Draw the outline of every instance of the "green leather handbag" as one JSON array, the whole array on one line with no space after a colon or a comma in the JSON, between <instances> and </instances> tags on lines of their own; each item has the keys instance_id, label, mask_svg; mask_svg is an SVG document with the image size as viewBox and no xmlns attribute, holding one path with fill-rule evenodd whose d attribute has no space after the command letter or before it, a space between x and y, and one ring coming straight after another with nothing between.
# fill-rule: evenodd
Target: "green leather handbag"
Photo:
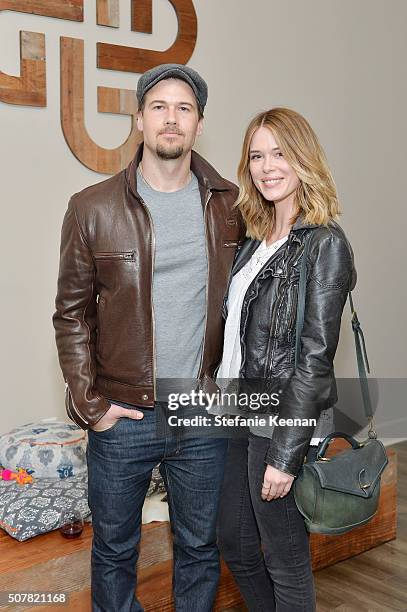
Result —
<instances>
[{"instance_id":1,"label":"green leather handbag","mask_svg":"<svg viewBox=\"0 0 407 612\"><path fill-rule=\"evenodd\" d=\"M349 291L349 298L352 314L352 327L354 334L358 368L365 414L369 422L368 438L362 442L343 432L332 432L318 446L315 461L305 462L293 484L294 497L298 508L304 518L306 527L309 532L335 535L347 532L370 521L377 511L380 492L380 482L381 474L388 463L388 459L384 445L378 440L373 421L373 416L366 371L370 372L362 329L353 305L352 295ZM304 318L306 282L306 263L310 234L305 241L300 273L297 312L296 335L296 364L299 356L301 332ZM348 441L351 447L332 457L324 457L330 441L340 437Z\"/></svg>"}]
</instances>

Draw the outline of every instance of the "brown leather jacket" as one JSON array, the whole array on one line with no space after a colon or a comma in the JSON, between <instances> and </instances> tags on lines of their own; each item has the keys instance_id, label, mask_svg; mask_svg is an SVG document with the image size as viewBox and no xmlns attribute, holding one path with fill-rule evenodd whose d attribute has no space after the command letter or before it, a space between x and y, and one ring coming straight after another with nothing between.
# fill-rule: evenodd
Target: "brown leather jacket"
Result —
<instances>
[{"instance_id":1,"label":"brown leather jacket","mask_svg":"<svg viewBox=\"0 0 407 612\"><path fill-rule=\"evenodd\" d=\"M55 313L53 317L60 363L66 384L66 407L69 417L85 430L94 425L110 407L108 397L140 406L154 406L155 394L154 320L152 308L152 288L154 257L154 237L149 211L137 193L136 168L142 156L142 145L126 170L73 196L70 201L62 227L59 277ZM208 262L206 321L203 349L198 377L203 388L211 384L211 378L222 356L223 334L222 305L236 248L244 237L244 229L239 213L233 206L237 196L237 186L221 177L209 163L193 151L191 167L199 182L204 216Z\"/></svg>"}]
</instances>

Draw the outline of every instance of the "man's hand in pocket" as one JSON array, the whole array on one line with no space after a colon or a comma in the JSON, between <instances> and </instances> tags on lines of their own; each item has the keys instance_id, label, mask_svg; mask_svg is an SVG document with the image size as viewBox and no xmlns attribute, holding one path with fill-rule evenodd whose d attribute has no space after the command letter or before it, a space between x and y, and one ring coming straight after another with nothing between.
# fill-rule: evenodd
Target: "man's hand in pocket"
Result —
<instances>
[{"instance_id":1,"label":"man's hand in pocket","mask_svg":"<svg viewBox=\"0 0 407 612\"><path fill-rule=\"evenodd\" d=\"M108 410L103 416L95 425L91 427L92 430L98 432L106 431L107 430L114 426L119 418L127 417L136 420L141 420L144 416L143 412L136 409L129 409L113 404L112 403Z\"/></svg>"}]
</instances>

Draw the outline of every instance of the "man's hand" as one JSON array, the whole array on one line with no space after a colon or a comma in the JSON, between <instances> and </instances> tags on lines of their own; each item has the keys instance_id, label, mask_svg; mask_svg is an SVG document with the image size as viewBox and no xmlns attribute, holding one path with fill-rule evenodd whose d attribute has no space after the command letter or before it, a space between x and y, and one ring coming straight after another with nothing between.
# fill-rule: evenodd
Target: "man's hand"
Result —
<instances>
[{"instance_id":1,"label":"man's hand","mask_svg":"<svg viewBox=\"0 0 407 612\"><path fill-rule=\"evenodd\" d=\"M99 432L105 431L113 427L119 418L125 417L137 420L141 420L144 416L143 412L136 409L129 409L113 404L112 403L108 410L98 422L94 426L90 428L94 431Z\"/></svg>"},{"instance_id":2,"label":"man's hand","mask_svg":"<svg viewBox=\"0 0 407 612\"><path fill-rule=\"evenodd\" d=\"M281 471L268 464L264 474L262 485L261 496L263 500L270 501L277 498L281 498L288 494L295 476L293 476Z\"/></svg>"}]
</instances>

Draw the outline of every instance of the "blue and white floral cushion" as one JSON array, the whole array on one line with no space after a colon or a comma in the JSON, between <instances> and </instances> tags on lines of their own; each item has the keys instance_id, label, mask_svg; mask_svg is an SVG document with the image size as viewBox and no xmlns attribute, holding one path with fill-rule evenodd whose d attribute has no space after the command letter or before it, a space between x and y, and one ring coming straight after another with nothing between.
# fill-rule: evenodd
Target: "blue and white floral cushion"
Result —
<instances>
[{"instance_id":1,"label":"blue and white floral cushion","mask_svg":"<svg viewBox=\"0 0 407 612\"><path fill-rule=\"evenodd\" d=\"M68 422L44 420L26 424L18 427L0 437L0 465L13 471L20 467L29 471L32 475L34 480L38 478L54 478L63 479L74 476L83 476L87 475L86 456L86 433L76 425Z\"/></svg>"}]
</instances>

